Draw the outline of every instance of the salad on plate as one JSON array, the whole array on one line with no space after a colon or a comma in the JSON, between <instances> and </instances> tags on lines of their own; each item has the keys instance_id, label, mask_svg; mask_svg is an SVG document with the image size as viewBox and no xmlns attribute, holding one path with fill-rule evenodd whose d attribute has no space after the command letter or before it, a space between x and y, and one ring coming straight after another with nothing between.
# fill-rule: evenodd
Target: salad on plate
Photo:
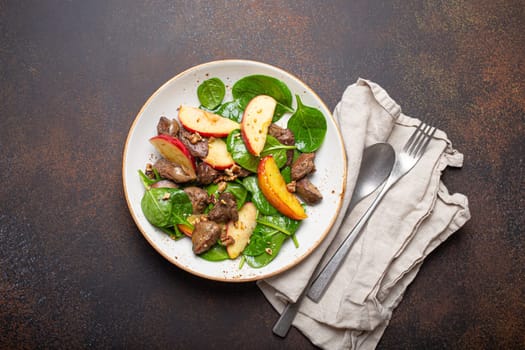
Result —
<instances>
[{"instance_id":1,"label":"salad on plate","mask_svg":"<svg viewBox=\"0 0 525 350\"><path fill-rule=\"evenodd\" d=\"M156 129L149 140L158 153L138 172L145 189L141 204L142 212L148 221L174 239L191 239L193 253L200 258L210 261L239 259L239 269L246 264L253 268L260 268L269 264L278 254L284 242L290 238L297 247L300 240L296 233L303 220L308 220L308 208L321 202L323 195L309 177L315 172L315 154L323 143L327 129L326 118L319 109L304 105L298 94L294 96L284 82L268 75L250 75L237 80L232 88L232 100L225 101L226 86L221 79L214 77L201 82L196 92L200 106L181 105L174 116L160 115ZM289 117L285 125L281 122L285 114Z\"/></svg>"}]
</instances>

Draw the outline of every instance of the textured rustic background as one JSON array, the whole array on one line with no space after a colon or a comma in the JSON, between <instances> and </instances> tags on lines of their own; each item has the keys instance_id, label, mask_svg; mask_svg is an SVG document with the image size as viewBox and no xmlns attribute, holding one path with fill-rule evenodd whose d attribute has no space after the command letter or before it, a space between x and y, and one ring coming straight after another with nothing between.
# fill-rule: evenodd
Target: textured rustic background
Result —
<instances>
[{"instance_id":1,"label":"textured rustic background","mask_svg":"<svg viewBox=\"0 0 525 350\"><path fill-rule=\"evenodd\" d=\"M436 125L447 131L455 146L466 155L462 170L447 170L444 179L450 190L468 194L473 219L429 257L396 312L378 348L383 349L442 349L525 348L525 254L524 223L525 6L523 1L486 0L478 1L139 1L12 1L0 0L0 323L0 348L221 348L296 349L313 347L295 328L284 341L270 332L277 315L254 284L225 284L199 279L169 264L149 246L132 221L124 199L121 177L121 157L128 129L143 103L161 84L179 72L198 63L225 58L254 59L276 65L304 79L332 109L347 86L361 76L378 82L401 104L406 114L434 120Z\"/></svg>"}]
</instances>

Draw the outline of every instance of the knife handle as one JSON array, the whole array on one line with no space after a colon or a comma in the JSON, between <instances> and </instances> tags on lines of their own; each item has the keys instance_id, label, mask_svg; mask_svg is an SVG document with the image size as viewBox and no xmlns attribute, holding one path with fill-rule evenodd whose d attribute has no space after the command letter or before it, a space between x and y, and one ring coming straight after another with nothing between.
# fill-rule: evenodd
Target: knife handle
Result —
<instances>
[{"instance_id":1,"label":"knife handle","mask_svg":"<svg viewBox=\"0 0 525 350\"><path fill-rule=\"evenodd\" d=\"M300 304L300 299L295 303L289 302L281 314L281 315L277 321L272 329L273 333L283 338L286 336L290 328L299 308Z\"/></svg>"}]
</instances>

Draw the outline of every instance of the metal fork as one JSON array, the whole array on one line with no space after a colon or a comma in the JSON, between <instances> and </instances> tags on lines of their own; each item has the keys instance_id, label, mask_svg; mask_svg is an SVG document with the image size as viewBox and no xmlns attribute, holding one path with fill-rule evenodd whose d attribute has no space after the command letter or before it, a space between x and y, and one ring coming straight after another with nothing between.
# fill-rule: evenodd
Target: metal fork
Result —
<instances>
[{"instance_id":1,"label":"metal fork","mask_svg":"<svg viewBox=\"0 0 525 350\"><path fill-rule=\"evenodd\" d=\"M356 225L345 239L313 282L307 294L308 297L315 302L319 301L327 287L331 281L335 273L341 265L356 238L363 228L378 204L390 188L402 177L411 170L422 156L437 129L421 122L409 139L401 151L397 156L391 173L385 184L378 195Z\"/></svg>"}]
</instances>

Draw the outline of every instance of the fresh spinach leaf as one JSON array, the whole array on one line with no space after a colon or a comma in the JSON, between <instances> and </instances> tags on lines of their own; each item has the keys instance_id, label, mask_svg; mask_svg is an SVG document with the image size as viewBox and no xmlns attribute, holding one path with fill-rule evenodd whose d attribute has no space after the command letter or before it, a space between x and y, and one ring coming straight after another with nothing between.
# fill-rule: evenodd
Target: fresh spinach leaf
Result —
<instances>
[{"instance_id":1,"label":"fresh spinach leaf","mask_svg":"<svg viewBox=\"0 0 525 350\"><path fill-rule=\"evenodd\" d=\"M244 142L242 138L239 130L234 130L228 135L226 143L228 151L231 155L234 161L242 167L252 172L256 173L259 161L258 157L254 156L248 151Z\"/></svg>"},{"instance_id":2,"label":"fresh spinach leaf","mask_svg":"<svg viewBox=\"0 0 525 350\"><path fill-rule=\"evenodd\" d=\"M199 101L205 108L212 110L219 106L224 98L225 94L225 86L223 82L218 78L211 78L206 80L199 85L197 89L197 93Z\"/></svg>"},{"instance_id":3,"label":"fresh spinach leaf","mask_svg":"<svg viewBox=\"0 0 525 350\"><path fill-rule=\"evenodd\" d=\"M236 199L237 203L237 208L240 209L244 204L246 200L248 193L245 187L240 184L233 182L228 182L227 188L226 188L225 192L228 192L233 194Z\"/></svg>"},{"instance_id":4,"label":"fresh spinach leaf","mask_svg":"<svg viewBox=\"0 0 525 350\"><path fill-rule=\"evenodd\" d=\"M178 224L186 224L192 226L186 219L193 213L193 207L190 199L186 192L182 190L178 189L172 189L170 199L172 203L171 221L170 224L175 227Z\"/></svg>"},{"instance_id":5,"label":"fresh spinach leaf","mask_svg":"<svg viewBox=\"0 0 525 350\"><path fill-rule=\"evenodd\" d=\"M275 78L263 75L251 75L238 80L234 85L232 89L232 94L234 99L239 100L239 103L242 107L243 110L250 100L259 95L268 95L274 98L278 104L274 113L273 122L277 121L287 112L293 112L292 105L292 96L291 92L285 83Z\"/></svg>"},{"instance_id":6,"label":"fresh spinach leaf","mask_svg":"<svg viewBox=\"0 0 525 350\"><path fill-rule=\"evenodd\" d=\"M251 194L251 199L255 206L256 206L260 213L267 215L277 214L278 212L268 201L260 189L258 185L258 181L256 176L250 176L243 179L242 182L244 186Z\"/></svg>"},{"instance_id":7,"label":"fresh spinach leaf","mask_svg":"<svg viewBox=\"0 0 525 350\"><path fill-rule=\"evenodd\" d=\"M142 170L138 170L139 176L143 184L146 189L149 189L150 186L161 180L160 174L158 172L156 168L153 168L153 170L155 177L153 179L147 176Z\"/></svg>"},{"instance_id":8,"label":"fresh spinach leaf","mask_svg":"<svg viewBox=\"0 0 525 350\"><path fill-rule=\"evenodd\" d=\"M315 152L322 144L326 134L327 128L326 120L321 111L315 108L304 105L298 95L296 95L297 103L297 108L294 114L290 118L288 122L287 127L293 132L297 149L302 152Z\"/></svg>"},{"instance_id":9,"label":"fresh spinach leaf","mask_svg":"<svg viewBox=\"0 0 525 350\"><path fill-rule=\"evenodd\" d=\"M285 166L281 171L281 175L282 175L284 179L287 184L291 182L292 181L291 176L291 167L289 166Z\"/></svg>"},{"instance_id":10,"label":"fresh spinach leaf","mask_svg":"<svg viewBox=\"0 0 525 350\"><path fill-rule=\"evenodd\" d=\"M274 215L261 215L257 220L257 225L250 239L250 243L243 253L247 264L254 268L259 268L265 266L273 260L278 254L284 242L296 232L301 222L288 218L281 214ZM251 247L250 247L253 238L255 241Z\"/></svg>"},{"instance_id":11,"label":"fresh spinach leaf","mask_svg":"<svg viewBox=\"0 0 525 350\"><path fill-rule=\"evenodd\" d=\"M222 104L215 111L215 113L220 115L224 117L235 121L239 123L242 121L243 114L244 112L244 108L240 105L240 101L238 100L232 100L234 101L229 101Z\"/></svg>"},{"instance_id":12,"label":"fresh spinach leaf","mask_svg":"<svg viewBox=\"0 0 525 350\"><path fill-rule=\"evenodd\" d=\"M235 198L239 210L246 201L248 194L247 189L241 184L234 182L227 182L227 186L224 192L230 192ZM218 188L218 184L212 184L205 187L209 195L218 198L220 194Z\"/></svg>"},{"instance_id":13,"label":"fresh spinach leaf","mask_svg":"<svg viewBox=\"0 0 525 350\"><path fill-rule=\"evenodd\" d=\"M198 256L206 260L214 262L227 260L229 257L226 249L223 245L217 244L215 244L215 245L205 252Z\"/></svg>"},{"instance_id":14,"label":"fresh spinach leaf","mask_svg":"<svg viewBox=\"0 0 525 350\"><path fill-rule=\"evenodd\" d=\"M160 229L165 233L172 238L172 239L177 240L185 236L178 228L176 224L175 226L171 227L161 227Z\"/></svg>"},{"instance_id":15,"label":"fresh spinach leaf","mask_svg":"<svg viewBox=\"0 0 525 350\"><path fill-rule=\"evenodd\" d=\"M180 223L187 223L187 218L192 212L192 204L187 194L183 191L179 189L167 188L151 188L145 192L141 201L141 207L144 214L148 221L153 225L159 227L170 227Z\"/></svg>"},{"instance_id":16,"label":"fresh spinach leaf","mask_svg":"<svg viewBox=\"0 0 525 350\"><path fill-rule=\"evenodd\" d=\"M269 248L271 243L270 239L271 235L267 236L265 230L261 229L262 225L260 225L255 228L250 237L249 243L243 251L243 255L254 256L260 255L265 253L267 248Z\"/></svg>"},{"instance_id":17,"label":"fresh spinach leaf","mask_svg":"<svg viewBox=\"0 0 525 350\"><path fill-rule=\"evenodd\" d=\"M226 142L228 151L231 154L234 161L242 167L252 172L256 173L260 158L253 155L248 151L239 130L234 130L229 134ZM274 137L268 134L265 145L261 153L261 157L272 154L279 168L285 166L287 159L287 150L291 149L295 149L295 146L288 146L281 143Z\"/></svg>"},{"instance_id":18,"label":"fresh spinach leaf","mask_svg":"<svg viewBox=\"0 0 525 350\"><path fill-rule=\"evenodd\" d=\"M296 232L301 222L302 221L292 219L285 216L281 214L275 214L273 215L262 215L257 219L257 223L265 226L269 229L273 229L278 231L290 236Z\"/></svg>"},{"instance_id":19,"label":"fresh spinach leaf","mask_svg":"<svg viewBox=\"0 0 525 350\"><path fill-rule=\"evenodd\" d=\"M285 145L281 143L274 137L268 134L264 148L261 152L261 157L269 155L273 155L274 160L279 168L283 167L287 161L287 151L291 149L295 149L295 146L291 146Z\"/></svg>"},{"instance_id":20,"label":"fresh spinach leaf","mask_svg":"<svg viewBox=\"0 0 525 350\"><path fill-rule=\"evenodd\" d=\"M287 240L288 236L280 232L271 236L270 236L263 253L254 256L250 255L244 254L246 263L253 268L260 268L265 266L269 264L278 254L283 244Z\"/></svg>"},{"instance_id":21,"label":"fresh spinach leaf","mask_svg":"<svg viewBox=\"0 0 525 350\"><path fill-rule=\"evenodd\" d=\"M170 192L165 189L161 188L153 188L145 192L141 201L141 207L144 214L147 220L153 225L159 227L165 227L169 226L170 222L172 206L172 202L166 196L170 196Z\"/></svg>"}]
</instances>

